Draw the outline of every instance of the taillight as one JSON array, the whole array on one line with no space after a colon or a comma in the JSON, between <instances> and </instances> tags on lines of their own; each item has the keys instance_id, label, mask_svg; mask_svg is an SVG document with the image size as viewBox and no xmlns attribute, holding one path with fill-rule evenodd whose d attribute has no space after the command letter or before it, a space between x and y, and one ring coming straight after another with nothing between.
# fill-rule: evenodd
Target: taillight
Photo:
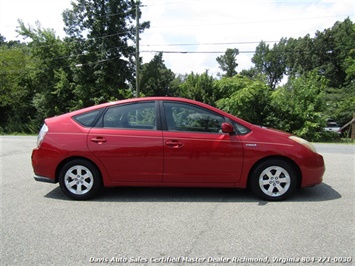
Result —
<instances>
[{"instance_id":1,"label":"taillight","mask_svg":"<svg viewBox=\"0 0 355 266\"><path fill-rule=\"evenodd\" d=\"M48 128L46 124L42 124L44 125L42 126L38 136L37 139L37 147L39 147L43 140L45 136L48 131Z\"/></svg>"}]
</instances>

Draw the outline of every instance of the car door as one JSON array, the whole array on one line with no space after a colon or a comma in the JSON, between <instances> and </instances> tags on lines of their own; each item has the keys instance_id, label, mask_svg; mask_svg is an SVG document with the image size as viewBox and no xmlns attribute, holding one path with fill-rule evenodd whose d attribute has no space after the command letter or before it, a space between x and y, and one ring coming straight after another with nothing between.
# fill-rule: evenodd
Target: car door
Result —
<instances>
[{"instance_id":1,"label":"car door","mask_svg":"<svg viewBox=\"0 0 355 266\"><path fill-rule=\"evenodd\" d=\"M243 151L241 142L236 134L226 134L221 132L222 123L225 122L225 118L217 113L213 112L208 109L187 103L170 101L166 101L162 104L165 116L164 123L165 130L163 132L164 154L164 175L163 182L168 183L213 183L222 185L228 183L232 184L238 181L241 175L243 160Z\"/></svg>"},{"instance_id":2,"label":"car door","mask_svg":"<svg viewBox=\"0 0 355 266\"><path fill-rule=\"evenodd\" d=\"M91 129L89 133L87 142L90 150L104 166L110 175L112 182L139 182L143 183L162 182L163 166L163 156L162 131L157 128L158 119L154 101L143 102L112 106L105 111L97 126Z\"/></svg>"}]
</instances>

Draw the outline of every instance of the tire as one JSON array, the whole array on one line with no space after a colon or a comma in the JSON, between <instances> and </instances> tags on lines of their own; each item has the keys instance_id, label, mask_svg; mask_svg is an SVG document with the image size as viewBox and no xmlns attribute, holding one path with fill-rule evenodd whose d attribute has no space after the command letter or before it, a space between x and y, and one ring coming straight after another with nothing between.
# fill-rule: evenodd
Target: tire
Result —
<instances>
[{"instance_id":1,"label":"tire","mask_svg":"<svg viewBox=\"0 0 355 266\"><path fill-rule=\"evenodd\" d=\"M250 177L250 187L253 192L259 197L264 200L271 201L278 201L283 200L290 196L295 190L297 185L297 179L296 172L291 164L283 160L277 159L270 159L259 164L253 171Z\"/></svg>"},{"instance_id":2,"label":"tire","mask_svg":"<svg viewBox=\"0 0 355 266\"><path fill-rule=\"evenodd\" d=\"M63 192L72 199L77 200L86 200L91 198L98 193L102 186L102 181L100 173L96 166L88 161L80 159L76 159L66 163L62 168L59 175L59 180L60 186Z\"/></svg>"}]
</instances>

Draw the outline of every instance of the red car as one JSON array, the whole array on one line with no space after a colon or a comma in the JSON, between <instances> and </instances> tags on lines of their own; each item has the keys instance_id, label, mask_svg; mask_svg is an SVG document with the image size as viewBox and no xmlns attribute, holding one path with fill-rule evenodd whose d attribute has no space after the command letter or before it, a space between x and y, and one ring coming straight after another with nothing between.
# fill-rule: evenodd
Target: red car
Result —
<instances>
[{"instance_id":1,"label":"red car","mask_svg":"<svg viewBox=\"0 0 355 266\"><path fill-rule=\"evenodd\" d=\"M202 103L186 99L167 97L151 97L125 100L94 106L51 118L46 119L38 137L38 146L32 152L32 164L35 175L35 180L54 183L59 182L64 193L74 200L85 200L91 198L103 187L124 186L155 186L249 188L263 200L283 200L300 187L312 186L321 183L325 168L323 158L308 141L286 133L254 125L218 109Z\"/></svg>"}]
</instances>

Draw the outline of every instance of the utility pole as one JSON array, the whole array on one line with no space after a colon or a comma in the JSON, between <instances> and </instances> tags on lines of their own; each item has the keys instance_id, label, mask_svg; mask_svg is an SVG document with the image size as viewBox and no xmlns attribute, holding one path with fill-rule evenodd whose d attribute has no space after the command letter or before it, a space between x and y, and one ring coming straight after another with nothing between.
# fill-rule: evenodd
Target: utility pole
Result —
<instances>
[{"instance_id":1,"label":"utility pole","mask_svg":"<svg viewBox=\"0 0 355 266\"><path fill-rule=\"evenodd\" d=\"M140 87L139 76L140 63L139 54L139 7L140 3L139 0L137 0L136 3L136 97L139 97L140 90L139 85Z\"/></svg>"},{"instance_id":2,"label":"utility pole","mask_svg":"<svg viewBox=\"0 0 355 266\"><path fill-rule=\"evenodd\" d=\"M351 128L351 140L354 141L355 139L355 113L353 113L353 116Z\"/></svg>"}]
</instances>

